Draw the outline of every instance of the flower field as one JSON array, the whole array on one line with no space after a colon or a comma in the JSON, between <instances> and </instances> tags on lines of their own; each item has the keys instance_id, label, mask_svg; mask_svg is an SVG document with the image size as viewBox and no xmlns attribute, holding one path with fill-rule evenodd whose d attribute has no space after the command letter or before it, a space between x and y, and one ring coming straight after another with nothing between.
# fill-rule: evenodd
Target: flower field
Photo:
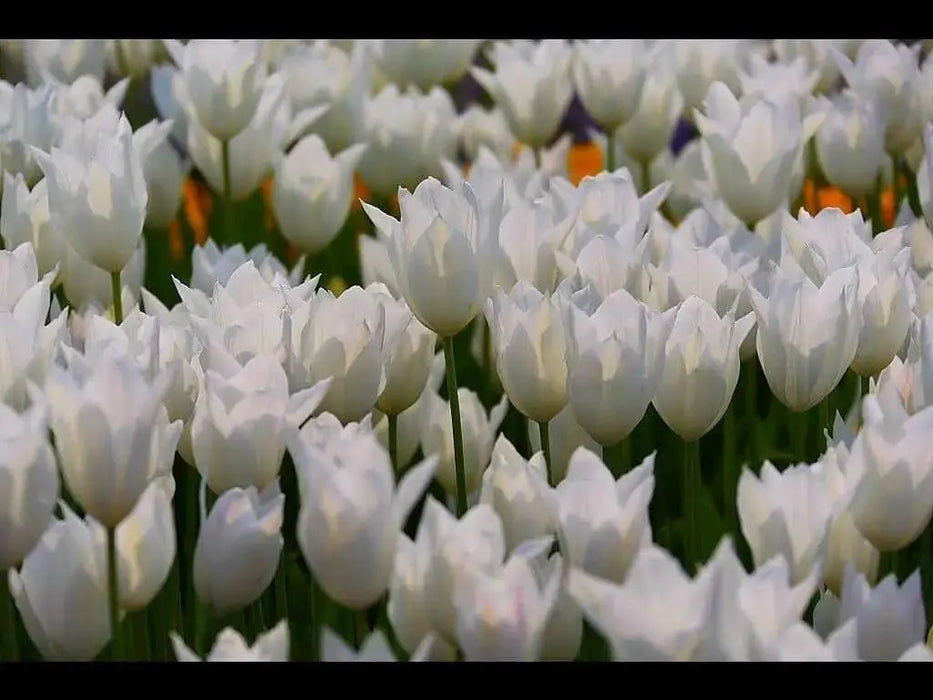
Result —
<instances>
[{"instance_id":1,"label":"flower field","mask_svg":"<svg viewBox=\"0 0 933 700\"><path fill-rule=\"evenodd\" d=\"M933 63L931 43L878 40L75 40L0 40L0 661L932 661L933 647Z\"/></svg>"}]
</instances>

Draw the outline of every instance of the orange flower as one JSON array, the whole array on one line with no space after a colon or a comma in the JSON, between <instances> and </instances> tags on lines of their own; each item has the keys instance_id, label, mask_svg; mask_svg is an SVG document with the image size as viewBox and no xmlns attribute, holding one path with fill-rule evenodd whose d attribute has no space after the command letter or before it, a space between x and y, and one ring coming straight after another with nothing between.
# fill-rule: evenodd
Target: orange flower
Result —
<instances>
[{"instance_id":1,"label":"orange flower","mask_svg":"<svg viewBox=\"0 0 933 700\"><path fill-rule=\"evenodd\" d=\"M358 173L354 173L354 192L352 205L353 209L361 209L361 205L360 200L369 202L371 195L371 191Z\"/></svg>"},{"instance_id":2,"label":"orange flower","mask_svg":"<svg viewBox=\"0 0 933 700\"><path fill-rule=\"evenodd\" d=\"M276 223L272 206L272 201L273 179L271 175L261 182L260 189L264 205L264 225L268 233L275 229Z\"/></svg>"},{"instance_id":3,"label":"orange flower","mask_svg":"<svg viewBox=\"0 0 933 700\"><path fill-rule=\"evenodd\" d=\"M832 186L827 186L819 189L817 195L817 200L819 209L831 207L835 207L840 209L847 214L855 210L852 199L839 188Z\"/></svg>"},{"instance_id":4,"label":"orange flower","mask_svg":"<svg viewBox=\"0 0 933 700\"><path fill-rule=\"evenodd\" d=\"M208 224L213 204L213 200L210 190L203 184L189 177L185 180L183 192L185 217L194 233L194 240L196 244L203 245L209 236Z\"/></svg>"},{"instance_id":5,"label":"orange flower","mask_svg":"<svg viewBox=\"0 0 933 700\"><path fill-rule=\"evenodd\" d=\"M570 180L575 186L586 176L595 176L603 170L604 158L601 147L594 141L581 144L575 144L571 149L568 155L567 168Z\"/></svg>"},{"instance_id":6,"label":"orange flower","mask_svg":"<svg viewBox=\"0 0 933 700\"><path fill-rule=\"evenodd\" d=\"M894 197L893 187L888 187L881 193L880 200L882 219L885 226L889 228L893 226L896 215Z\"/></svg>"},{"instance_id":7,"label":"orange flower","mask_svg":"<svg viewBox=\"0 0 933 700\"><path fill-rule=\"evenodd\" d=\"M170 224L168 232L169 240L169 247L171 256L177 261L182 261L185 257L185 245L180 222L176 217Z\"/></svg>"}]
</instances>

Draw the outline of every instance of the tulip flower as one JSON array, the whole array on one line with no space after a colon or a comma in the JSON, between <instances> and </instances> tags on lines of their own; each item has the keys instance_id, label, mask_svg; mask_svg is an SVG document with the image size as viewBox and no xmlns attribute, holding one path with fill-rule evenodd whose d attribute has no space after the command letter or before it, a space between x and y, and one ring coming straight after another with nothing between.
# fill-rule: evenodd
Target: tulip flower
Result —
<instances>
[{"instance_id":1,"label":"tulip flower","mask_svg":"<svg viewBox=\"0 0 933 700\"><path fill-rule=\"evenodd\" d=\"M140 498L132 512L116 527L117 566L119 577L120 608L129 611L141 611L156 597L169 575L176 553L176 536L172 500L175 490L175 482L170 474L155 478ZM92 522L101 550L105 545L106 532L98 523Z\"/></svg>"},{"instance_id":2,"label":"tulip flower","mask_svg":"<svg viewBox=\"0 0 933 700\"><path fill-rule=\"evenodd\" d=\"M222 142L228 142L246 128L256 112L266 80L266 66L260 57L258 42L251 40L191 40L185 45L173 40L166 40L165 46L184 77L187 93L198 121L215 138Z\"/></svg>"},{"instance_id":3,"label":"tulip flower","mask_svg":"<svg viewBox=\"0 0 933 700\"><path fill-rule=\"evenodd\" d=\"M263 354L251 359L242 369L234 363L228 376L212 369L205 371L205 381L195 405L191 428L193 455L198 470L216 495L235 487L264 489L275 481L286 449L285 440L288 427L298 428L319 405L330 384L325 380L290 396L287 377L277 361Z\"/></svg>"},{"instance_id":4,"label":"tulip flower","mask_svg":"<svg viewBox=\"0 0 933 700\"><path fill-rule=\"evenodd\" d=\"M573 69L574 84L587 111L606 133L610 134L631 119L639 105L642 87L646 79L648 63L648 50L643 40L591 40L575 43Z\"/></svg>"},{"instance_id":5,"label":"tulip flower","mask_svg":"<svg viewBox=\"0 0 933 700\"><path fill-rule=\"evenodd\" d=\"M511 557L499 571L492 575L479 570L468 570L466 576L458 579L455 591L455 603L457 610L457 640L466 661L536 661L540 657L544 631L560 590L561 572L559 568L553 571L544 588L540 590L532 564L523 556L516 554Z\"/></svg>"},{"instance_id":6,"label":"tulip flower","mask_svg":"<svg viewBox=\"0 0 933 700\"><path fill-rule=\"evenodd\" d=\"M191 287L211 296L216 283L226 288L235 271L248 261L252 261L254 266L264 280L269 284L273 284L277 275L289 281L293 287L302 283L301 270L304 258L300 259L291 273L264 244L260 244L247 251L241 243L228 247L220 247L213 239L209 239L202 245L197 245L192 248L191 260L192 266Z\"/></svg>"},{"instance_id":7,"label":"tulip flower","mask_svg":"<svg viewBox=\"0 0 933 700\"><path fill-rule=\"evenodd\" d=\"M860 46L854 62L837 50L832 53L847 83L859 94L875 103L883 115L885 126L885 147L891 154L902 155L923 130L924 109L916 47L902 45L896 46L886 39L867 40Z\"/></svg>"},{"instance_id":8,"label":"tulip flower","mask_svg":"<svg viewBox=\"0 0 933 700\"><path fill-rule=\"evenodd\" d=\"M98 80L103 79L106 65L106 41L101 39L31 39L25 41L24 54L27 79L31 85L37 85L43 82L44 75L50 75L59 80L70 84L81 75L89 74L95 76Z\"/></svg>"},{"instance_id":9,"label":"tulip flower","mask_svg":"<svg viewBox=\"0 0 933 700\"><path fill-rule=\"evenodd\" d=\"M791 179L803 138L800 116L770 101L757 101L744 110L733 94L724 84L717 82L712 85L704 102L704 113L697 112L696 117L704 145L704 163L719 193L732 212L750 228L776 210L791 197ZM750 136L758 133L770 135L764 139Z\"/></svg>"},{"instance_id":10,"label":"tulip flower","mask_svg":"<svg viewBox=\"0 0 933 700\"><path fill-rule=\"evenodd\" d=\"M926 408L906 419L902 424L887 420L865 425L853 443L847 467L856 483L850 507L856 527L881 552L897 551L905 547L922 533L930 521L933 510L933 456L927 447L927 437L933 418L933 408Z\"/></svg>"},{"instance_id":11,"label":"tulip flower","mask_svg":"<svg viewBox=\"0 0 933 700\"><path fill-rule=\"evenodd\" d=\"M458 137L461 148L471 163L476 161L482 147L488 148L498 157L506 159L512 156L516 142L504 114L501 109L495 107L488 111L478 104L472 104L458 116Z\"/></svg>"},{"instance_id":12,"label":"tulip flower","mask_svg":"<svg viewBox=\"0 0 933 700\"><path fill-rule=\"evenodd\" d=\"M809 646L819 648L818 640L805 638L814 632L800 621L813 593L818 578L815 570L796 584L789 580L789 566L783 556L776 556L761 565L749 576L736 555L731 538L725 537L696 580L708 582L712 599L710 619L693 659L704 661L752 661L777 660L792 651L791 646L801 651L802 644L795 637L802 636Z\"/></svg>"},{"instance_id":13,"label":"tulip flower","mask_svg":"<svg viewBox=\"0 0 933 700\"><path fill-rule=\"evenodd\" d=\"M432 393L427 399L421 434L421 449L427 454L437 454L441 460L435 477L445 491L459 500L459 496L472 494L480 488L483 475L489 464L496 435L508 409L508 398L504 394L498 404L487 412L475 392L461 386L457 391L458 413L458 424L462 418L462 426L458 431L461 435L455 435L451 429L449 402ZM457 437L462 439L463 459L463 480L461 488L457 456Z\"/></svg>"},{"instance_id":14,"label":"tulip flower","mask_svg":"<svg viewBox=\"0 0 933 700\"><path fill-rule=\"evenodd\" d=\"M839 81L840 72L831 52L832 47L844 52L845 40L831 39L780 39L772 41L773 49L781 62L789 62L799 58L803 58L810 70L816 71L818 75L815 90L825 93L834 89Z\"/></svg>"},{"instance_id":15,"label":"tulip flower","mask_svg":"<svg viewBox=\"0 0 933 700\"><path fill-rule=\"evenodd\" d=\"M838 596L842 591L845 568L851 565L871 583L876 581L879 563L879 552L859 531L855 524L850 505L855 483L848 475L852 470L849 466L849 448L843 441L830 446L820 459L820 473L833 500L832 516L827 534L823 570L823 580L828 589Z\"/></svg>"},{"instance_id":16,"label":"tulip flower","mask_svg":"<svg viewBox=\"0 0 933 700\"><path fill-rule=\"evenodd\" d=\"M332 158L320 137L314 134L303 137L276 166L273 194L273 210L282 233L292 243L311 254L325 248L339 231L349 213L353 189L353 174L367 147L363 144L354 144Z\"/></svg>"},{"instance_id":17,"label":"tulip flower","mask_svg":"<svg viewBox=\"0 0 933 700\"><path fill-rule=\"evenodd\" d=\"M364 104L364 139L369 145L359 165L360 175L375 197L388 198L400 186L413 190L426 177L441 176L441 158L454 158L456 143L455 122L456 114L452 100L446 91L435 86L425 95L413 87L401 92L391 83Z\"/></svg>"},{"instance_id":18,"label":"tulip flower","mask_svg":"<svg viewBox=\"0 0 933 700\"><path fill-rule=\"evenodd\" d=\"M385 385L384 357L387 349L396 344L403 330L404 312L398 309L396 314L386 314L386 307L381 300L388 294L378 294L372 289L365 289L355 286L336 297L328 290L322 290L292 316L292 341L297 361L301 363L305 385L330 379L329 387L320 402L320 410L332 413L344 422L358 421L372 410Z\"/></svg>"},{"instance_id":19,"label":"tulip flower","mask_svg":"<svg viewBox=\"0 0 933 700\"><path fill-rule=\"evenodd\" d=\"M866 196L875 191L877 178L884 156L884 122L877 103L859 96L855 91L847 90L832 98L832 106L816 134L816 145L820 166L829 181L854 197Z\"/></svg>"},{"instance_id":20,"label":"tulip flower","mask_svg":"<svg viewBox=\"0 0 933 700\"><path fill-rule=\"evenodd\" d=\"M54 102L54 109L57 114L63 117L75 117L82 121L89 119L95 115L101 110L109 107L119 111L124 100L130 80L124 79L116 83L105 92L101 80L90 75L83 75L70 84L52 82L56 89L56 98ZM69 120L64 120L66 126Z\"/></svg>"},{"instance_id":21,"label":"tulip flower","mask_svg":"<svg viewBox=\"0 0 933 700\"><path fill-rule=\"evenodd\" d=\"M570 565L610 581L623 582L638 552L651 541L651 528L647 511L654 489L654 453L625 475L615 480L606 465L594 454L583 448L578 448L571 459L567 475L550 496L552 514L563 554Z\"/></svg>"},{"instance_id":22,"label":"tulip flower","mask_svg":"<svg viewBox=\"0 0 933 700\"><path fill-rule=\"evenodd\" d=\"M382 631L378 629L369 634L357 651L350 646L328 628L324 628L321 638L321 660L327 662L371 662L381 663L397 661L388 641ZM438 642L433 636L429 635L422 641L411 655L408 661L415 662L428 660Z\"/></svg>"},{"instance_id":23,"label":"tulip flower","mask_svg":"<svg viewBox=\"0 0 933 700\"><path fill-rule=\"evenodd\" d=\"M863 576L850 567L846 572L842 597L838 612L838 619L840 626L851 620L855 627L855 648L858 659L869 661L895 661L915 644L923 641L926 630L925 614L919 572L915 572L899 586L895 575L889 575L872 589Z\"/></svg>"},{"instance_id":24,"label":"tulip flower","mask_svg":"<svg viewBox=\"0 0 933 700\"><path fill-rule=\"evenodd\" d=\"M194 587L198 597L215 615L220 616L243 608L256 600L271 583L278 565L283 545L281 531L285 496L280 492L276 479L260 493L253 485L246 489L234 487L219 497L208 515L204 506L204 481L202 487L201 524L194 553L193 570Z\"/></svg>"},{"instance_id":25,"label":"tulip flower","mask_svg":"<svg viewBox=\"0 0 933 700\"><path fill-rule=\"evenodd\" d=\"M415 318L404 301L392 298L387 288L381 285L368 286L386 310L387 323L391 322L397 341L384 349L386 382L376 402L377 409L390 416L397 416L415 404L427 385L433 364L436 335ZM394 328L403 327L400 333Z\"/></svg>"},{"instance_id":26,"label":"tulip flower","mask_svg":"<svg viewBox=\"0 0 933 700\"><path fill-rule=\"evenodd\" d=\"M136 78L144 77L155 60L158 47L157 39L116 39L112 43L113 59L119 73L127 77Z\"/></svg>"},{"instance_id":27,"label":"tulip flower","mask_svg":"<svg viewBox=\"0 0 933 700\"><path fill-rule=\"evenodd\" d=\"M219 633L208 655L204 660L210 662L285 662L289 660L289 633L287 620L282 620L267 632L257 635L253 645L249 646L244 638L233 628L227 627ZM203 660L187 647L179 635L173 632L170 636L177 661L195 662Z\"/></svg>"},{"instance_id":28,"label":"tulip flower","mask_svg":"<svg viewBox=\"0 0 933 700\"><path fill-rule=\"evenodd\" d=\"M47 180L41 180L29 191L21 174L17 174L14 179L7 171L3 176L4 180L2 199L0 203L0 235L6 248L10 250L18 248L23 243L32 243L39 273L44 275L56 269L66 255L66 243L61 234L52 226L48 207Z\"/></svg>"},{"instance_id":29,"label":"tulip flower","mask_svg":"<svg viewBox=\"0 0 933 700\"><path fill-rule=\"evenodd\" d=\"M422 90L427 90L433 86L451 83L466 72L481 41L470 39L453 39L439 40L417 39L384 39L372 41L371 54L377 67L389 80L402 88L413 85Z\"/></svg>"},{"instance_id":30,"label":"tulip flower","mask_svg":"<svg viewBox=\"0 0 933 700\"><path fill-rule=\"evenodd\" d=\"M437 661L453 661L456 654L455 648L440 638L434 636L426 605L426 580L431 554L425 517L422 517L414 543L403 533L399 534L388 592L387 615L393 630L402 647L410 654L414 654L424 639L432 638L431 659Z\"/></svg>"},{"instance_id":31,"label":"tulip flower","mask_svg":"<svg viewBox=\"0 0 933 700\"><path fill-rule=\"evenodd\" d=\"M696 441L716 424L724 414L737 384L740 366L738 352L741 344L756 320L752 313L735 320L731 312L721 318L712 306L698 297L692 295L678 307L664 350L665 357L660 380L653 403L666 424L687 442Z\"/></svg>"},{"instance_id":32,"label":"tulip flower","mask_svg":"<svg viewBox=\"0 0 933 700\"><path fill-rule=\"evenodd\" d=\"M316 580L331 599L352 608L362 610L376 602L389 586L398 535L404 526L409 513L430 481L437 466L437 457L430 458L409 470L395 489L393 468L388 454L373 435L360 435L355 441L335 444L330 450L321 450L294 433L288 445L300 477L304 482L298 525L298 542ZM363 569L368 572L364 578L358 574Z\"/></svg>"},{"instance_id":33,"label":"tulip flower","mask_svg":"<svg viewBox=\"0 0 933 700\"><path fill-rule=\"evenodd\" d=\"M614 290L600 301L595 297L593 287L571 295L566 308L569 336L567 394L576 419L596 442L604 446L611 446L620 442L638 425L655 395L664 365L663 348L674 322L674 312L658 314L636 300L623 289ZM589 314L585 307L595 308Z\"/></svg>"},{"instance_id":34,"label":"tulip flower","mask_svg":"<svg viewBox=\"0 0 933 700\"><path fill-rule=\"evenodd\" d=\"M582 609L586 618L610 642L613 659L634 661L689 660L694 654L706 626L710 607L707 587L702 580L692 580L686 576L678 561L661 548L649 546L638 554L625 581L621 586L576 569L570 571L568 585L570 593Z\"/></svg>"},{"instance_id":35,"label":"tulip flower","mask_svg":"<svg viewBox=\"0 0 933 700\"><path fill-rule=\"evenodd\" d=\"M571 69L573 50L565 40L544 40L539 43L529 42L497 42L492 50L495 73L473 66L470 73L491 96L503 111L511 129L519 141L536 149L545 146L554 135L570 103L573 92Z\"/></svg>"},{"instance_id":36,"label":"tulip flower","mask_svg":"<svg viewBox=\"0 0 933 700\"><path fill-rule=\"evenodd\" d=\"M651 67L646 71L636 109L618 132L618 138L627 153L645 169L666 148L683 109L683 99L677 85L676 74L673 66L656 59ZM650 182L643 182L643 191L650 189Z\"/></svg>"},{"instance_id":37,"label":"tulip flower","mask_svg":"<svg viewBox=\"0 0 933 700\"><path fill-rule=\"evenodd\" d=\"M453 348L453 336L470 323L482 307L491 290L501 217L503 192L500 186L488 201L478 199L471 186L464 182L454 190L445 187L431 177L418 185L413 195L403 188L399 189L400 222L364 202L364 208L374 223L389 239L389 254L400 290L411 311L426 326L443 338L456 470L458 514L466 511L466 483L464 473L464 452ZM443 461L440 473L444 474Z\"/></svg>"},{"instance_id":38,"label":"tulip flower","mask_svg":"<svg viewBox=\"0 0 933 700\"><path fill-rule=\"evenodd\" d=\"M540 450L527 462L504 435L499 435L494 446L489 469L484 473L479 502L491 504L502 521L508 551L512 551L524 541L553 534L553 527L548 512L548 504L542 500L542 494L548 492L543 454Z\"/></svg>"},{"instance_id":39,"label":"tulip flower","mask_svg":"<svg viewBox=\"0 0 933 700\"><path fill-rule=\"evenodd\" d=\"M827 532L832 513L832 500L818 469L805 464L793 466L779 473L767 459L758 478L745 467L739 480L737 495L738 510L742 531L751 548L756 568L775 557L782 556L788 564L791 586L801 583L822 566L826 546Z\"/></svg>"},{"instance_id":40,"label":"tulip flower","mask_svg":"<svg viewBox=\"0 0 933 700\"><path fill-rule=\"evenodd\" d=\"M10 591L28 635L39 652L46 659L89 661L96 657L111 638L111 629L108 625L108 608L106 564L105 554L89 525L62 503L63 519L54 519L35 547L26 557L19 571L11 569L8 575ZM62 614L63 605L69 614Z\"/></svg>"},{"instance_id":41,"label":"tulip flower","mask_svg":"<svg viewBox=\"0 0 933 700\"><path fill-rule=\"evenodd\" d=\"M425 530L425 547L428 551L424 589L424 604L431 629L448 644L457 644L457 610L455 599L457 589L470 573L477 570L492 574L500 568L505 557L505 541L501 522L491 507L484 504L476 505L458 521L442 506L430 496L426 499L419 528Z\"/></svg>"},{"instance_id":42,"label":"tulip flower","mask_svg":"<svg viewBox=\"0 0 933 700\"><path fill-rule=\"evenodd\" d=\"M62 129L62 124L53 107L57 97L55 89L50 85L44 85L32 91L25 84L19 83L9 93L3 125L0 129L0 160L3 164L3 170L10 175L21 175L27 187L34 188L42 176L33 148L48 152L58 142Z\"/></svg>"},{"instance_id":43,"label":"tulip flower","mask_svg":"<svg viewBox=\"0 0 933 700\"><path fill-rule=\"evenodd\" d=\"M50 369L46 387L52 429L65 483L82 508L107 528L114 528L130 513L149 484L158 474L169 473L182 422L170 423L162 401L164 386L160 383L150 386L136 364L128 358L117 354L104 356L91 366L79 356L72 356L70 372L55 366Z\"/></svg>"},{"instance_id":44,"label":"tulip flower","mask_svg":"<svg viewBox=\"0 0 933 700\"><path fill-rule=\"evenodd\" d=\"M784 263L772 280L772 291L767 299L754 288L750 289L758 326L757 345L759 359L771 390L777 399L794 411L804 411L818 404L836 386L855 356L861 324L861 315L857 306L859 277L855 267L842 268L831 273L819 287L798 269Z\"/></svg>"},{"instance_id":45,"label":"tulip flower","mask_svg":"<svg viewBox=\"0 0 933 700\"><path fill-rule=\"evenodd\" d=\"M84 143L82 149L69 150L53 147L50 155L38 153L39 163L48 180L49 209L52 225L60 231L68 231L68 242L79 254L95 265L112 274L115 288L119 290L119 274L133 256L142 231L148 196L140 157L132 143L131 127L125 117L121 117L114 133L94 133L93 128L105 128L106 118L102 116L98 127L89 120L84 133ZM115 306L119 309L119 295L114 295Z\"/></svg>"},{"instance_id":46,"label":"tulip flower","mask_svg":"<svg viewBox=\"0 0 933 700\"><path fill-rule=\"evenodd\" d=\"M302 45L288 52L279 63L279 70L285 77L287 92L293 108L297 111L326 105L327 110L315 123L313 129L325 142L330 153L336 153L364 140L364 109L369 90L370 57L364 42L360 42L349 51L342 50L335 41L319 40L309 45Z\"/></svg>"},{"instance_id":47,"label":"tulip flower","mask_svg":"<svg viewBox=\"0 0 933 700\"><path fill-rule=\"evenodd\" d=\"M59 493L59 479L54 456L47 439L46 411L35 406L21 416L0 402L0 495L0 575L21 562L39 541L50 524Z\"/></svg>"},{"instance_id":48,"label":"tulip flower","mask_svg":"<svg viewBox=\"0 0 933 700\"><path fill-rule=\"evenodd\" d=\"M740 70L749 51L749 42L745 40L696 40L678 40L674 48L675 63L677 67L678 83L684 98L685 115L692 120L694 108L700 107L715 82L720 81L734 93L738 93L741 89Z\"/></svg>"},{"instance_id":49,"label":"tulip flower","mask_svg":"<svg viewBox=\"0 0 933 700\"><path fill-rule=\"evenodd\" d=\"M171 121L160 122L153 120L142 127L133 134L133 144L140 155L148 194L146 221L150 227L167 229L175 217L182 199L182 191L185 178L190 167L190 162L183 162L168 140L169 133L173 125Z\"/></svg>"}]
</instances>

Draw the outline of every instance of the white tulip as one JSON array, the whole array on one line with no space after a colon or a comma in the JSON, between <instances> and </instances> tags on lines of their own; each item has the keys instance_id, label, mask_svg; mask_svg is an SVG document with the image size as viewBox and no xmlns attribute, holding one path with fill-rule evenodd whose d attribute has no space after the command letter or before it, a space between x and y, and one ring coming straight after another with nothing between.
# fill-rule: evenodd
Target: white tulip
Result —
<instances>
[{"instance_id":1,"label":"white tulip","mask_svg":"<svg viewBox=\"0 0 933 700\"><path fill-rule=\"evenodd\" d=\"M282 620L270 630L257 636L253 645L249 646L244 638L233 628L226 628L219 633L208 655L204 660L210 662L287 662L289 653L289 633L287 620ZM186 646L180 636L173 632L170 636L177 661L188 662L202 661L199 657Z\"/></svg>"}]
</instances>

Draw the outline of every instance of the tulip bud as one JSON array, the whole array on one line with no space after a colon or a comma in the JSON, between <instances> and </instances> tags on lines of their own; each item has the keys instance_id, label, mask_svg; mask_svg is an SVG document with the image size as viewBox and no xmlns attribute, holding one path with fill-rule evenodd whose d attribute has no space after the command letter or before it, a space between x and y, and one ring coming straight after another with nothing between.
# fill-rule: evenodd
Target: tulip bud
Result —
<instances>
[{"instance_id":1,"label":"tulip bud","mask_svg":"<svg viewBox=\"0 0 933 700\"><path fill-rule=\"evenodd\" d=\"M398 338L392 347L385 347L385 367L386 383L376 402L377 409L387 414L399 415L417 402L429 382L437 336L414 317L404 301L392 299L386 288L373 287L380 301L386 309L387 324L394 318L399 319L391 324L403 327L401 333L393 332Z\"/></svg>"},{"instance_id":2,"label":"tulip bud","mask_svg":"<svg viewBox=\"0 0 933 700\"><path fill-rule=\"evenodd\" d=\"M884 158L884 120L876 103L848 90L833 98L832 106L816 134L816 147L820 165L828 180L854 197L866 196L874 191L878 174Z\"/></svg>"},{"instance_id":3,"label":"tulip bud","mask_svg":"<svg viewBox=\"0 0 933 700\"><path fill-rule=\"evenodd\" d=\"M234 628L227 627L219 633L208 655L204 660L210 662L288 662L289 642L289 633L287 620L282 620L267 632L257 635L254 644L250 647L242 636ZM202 661L199 657L186 646L180 636L173 632L170 636L177 661L190 662Z\"/></svg>"},{"instance_id":4,"label":"tulip bud","mask_svg":"<svg viewBox=\"0 0 933 700\"><path fill-rule=\"evenodd\" d=\"M349 646L326 626L321 633L321 660L325 662L369 662L384 663L397 661L385 636L381 630L376 630L368 635L358 651Z\"/></svg>"},{"instance_id":5,"label":"tulip bud","mask_svg":"<svg viewBox=\"0 0 933 700\"><path fill-rule=\"evenodd\" d=\"M54 455L48 443L45 410L35 407L21 416L0 402L0 500L0 573L19 564L39 540L52 521L52 514L58 498L59 480Z\"/></svg>"},{"instance_id":6,"label":"tulip bud","mask_svg":"<svg viewBox=\"0 0 933 700\"><path fill-rule=\"evenodd\" d=\"M652 67L645 72L643 84L640 88L640 97L636 98L637 108L618 132L619 139L627 154L640 163L649 164L667 148L676 125L683 110L683 99L677 85L676 74L672 67L656 60ZM650 190L650 183L643 183L642 191Z\"/></svg>"},{"instance_id":7,"label":"tulip bud","mask_svg":"<svg viewBox=\"0 0 933 700\"><path fill-rule=\"evenodd\" d=\"M20 570L10 569L9 574L9 588L29 637L42 656L49 659L90 661L101 651L110 639L109 610L107 594L105 549L100 546L89 525L62 504L63 520L54 519L35 547L26 557ZM69 614L62 614L63 605Z\"/></svg>"},{"instance_id":8,"label":"tulip bud","mask_svg":"<svg viewBox=\"0 0 933 700\"><path fill-rule=\"evenodd\" d=\"M27 188L35 188L42 176L34 149L48 152L59 140L62 127L54 108L57 94L53 86L46 84L34 90L29 89L25 84L19 83L9 91L3 128L0 132L0 158L4 171L12 176L21 175Z\"/></svg>"},{"instance_id":9,"label":"tulip bud","mask_svg":"<svg viewBox=\"0 0 933 700\"><path fill-rule=\"evenodd\" d=\"M512 156L516 141L501 109L497 108L486 110L478 104L473 103L458 116L458 137L460 145L469 162L475 162L479 154L481 147L487 147L499 157L508 158Z\"/></svg>"},{"instance_id":10,"label":"tulip bud","mask_svg":"<svg viewBox=\"0 0 933 700\"><path fill-rule=\"evenodd\" d=\"M195 590L199 598L219 617L240 609L255 601L271 583L278 565L284 542L280 532L284 511L284 497L276 479L260 493L253 485L246 489L235 487L219 496L208 517L203 503L205 482L202 481L201 525L194 553L193 576Z\"/></svg>"},{"instance_id":11,"label":"tulip bud","mask_svg":"<svg viewBox=\"0 0 933 700\"><path fill-rule=\"evenodd\" d=\"M82 75L70 84L56 84L57 90L54 108L57 114L62 117L75 117L79 120L84 121L91 118L103 109L118 113L124 100L129 83L128 79L120 80L105 92L100 79L90 75Z\"/></svg>"}]
</instances>

